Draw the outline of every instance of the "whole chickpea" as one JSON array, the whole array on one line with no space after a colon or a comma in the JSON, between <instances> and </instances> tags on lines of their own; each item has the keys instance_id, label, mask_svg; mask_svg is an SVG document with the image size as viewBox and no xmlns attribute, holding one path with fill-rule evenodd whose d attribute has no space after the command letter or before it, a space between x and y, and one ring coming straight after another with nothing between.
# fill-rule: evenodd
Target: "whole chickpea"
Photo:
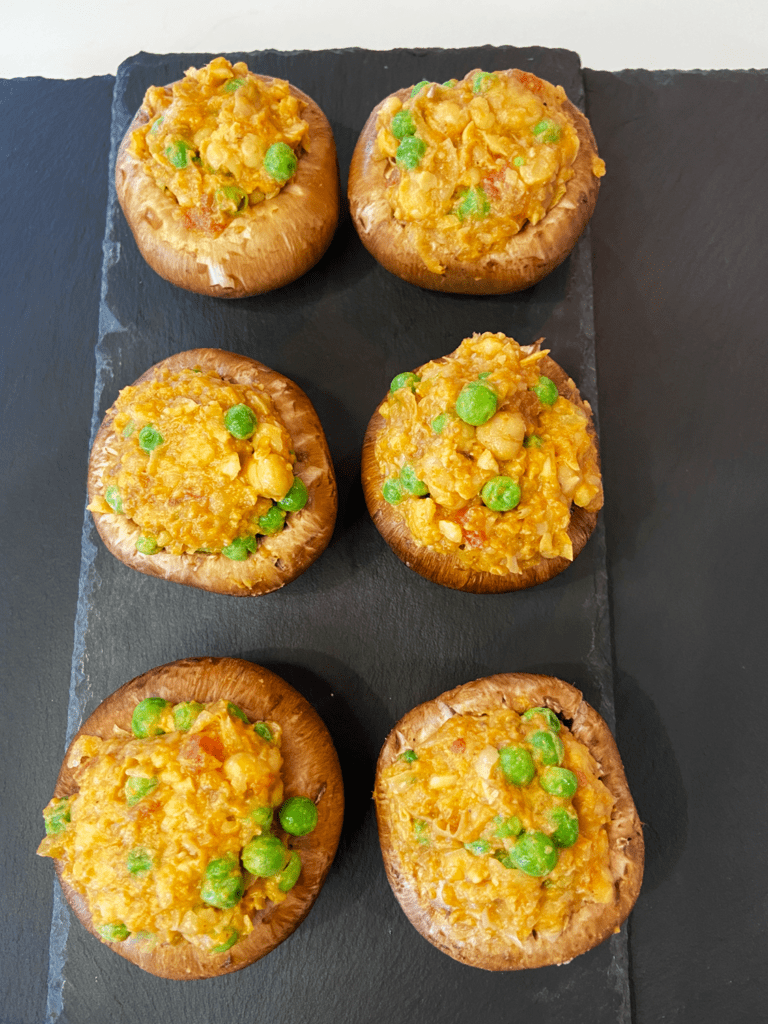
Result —
<instances>
[{"instance_id":1,"label":"whole chickpea","mask_svg":"<svg viewBox=\"0 0 768 1024\"><path fill-rule=\"evenodd\" d=\"M514 458L522 445L525 434L525 422L522 415L518 412L508 411L499 411L484 424L476 428L476 437L498 460L505 461Z\"/></svg>"}]
</instances>

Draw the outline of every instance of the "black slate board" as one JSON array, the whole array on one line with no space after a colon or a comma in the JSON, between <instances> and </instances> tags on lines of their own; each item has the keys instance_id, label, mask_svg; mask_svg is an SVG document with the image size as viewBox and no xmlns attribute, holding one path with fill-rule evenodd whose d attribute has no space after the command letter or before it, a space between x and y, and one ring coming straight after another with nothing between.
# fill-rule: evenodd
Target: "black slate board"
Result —
<instances>
[{"instance_id":1,"label":"black slate board","mask_svg":"<svg viewBox=\"0 0 768 1024\"><path fill-rule=\"evenodd\" d=\"M202 654L243 656L276 670L311 700L332 731L344 769L348 807L341 847L331 876L309 919L293 937L261 963L227 979L181 985L142 974L73 925L56 897L48 993L51 1017L84 1022L94 1011L93 973L98 977L99 1013L115 1021L155 1017L161 1008L172 1020L207 1021L224 1013L232 1021L251 1020L253 992L263 1013L286 1020L286 992L290 992L290 1019L401 1020L415 1011L424 1022L477 1013L479 1006L499 1014L510 1001L532 1021L611 1022L630 1019L624 935L564 967L496 976L458 965L423 942L401 914L384 881L370 800L375 757L387 731L403 711L449 687L494 671L525 670L553 673L574 682L611 722L613 717L605 551L601 527L573 567L554 581L522 594L480 597L440 589L408 571L388 550L367 517L359 483L359 453L366 423L394 373L446 352L474 330L501 330L525 344L544 334L553 353L594 403L596 390L589 237L585 235L571 258L542 284L519 296L480 299L437 295L413 288L387 274L365 253L346 216L322 263L297 283L270 295L233 303L190 295L157 278L139 256L110 187L96 371L94 428L118 391L154 362L184 348L216 346L251 355L298 381L312 399L325 428L340 481L340 515L332 545L318 563L285 590L257 600L218 597L145 577L119 564L103 549L86 515L67 735L97 703L126 679L173 658ZM584 102L578 59L567 51L488 49L456 51L343 52L241 55L256 70L286 77L315 98L330 118L338 146L343 183L358 130L381 95L423 77L441 80L477 68L523 67L562 84L575 102ZM112 113L112 154L147 85L175 80L187 66L209 60L207 55L137 56L118 70Z\"/></svg>"}]
</instances>

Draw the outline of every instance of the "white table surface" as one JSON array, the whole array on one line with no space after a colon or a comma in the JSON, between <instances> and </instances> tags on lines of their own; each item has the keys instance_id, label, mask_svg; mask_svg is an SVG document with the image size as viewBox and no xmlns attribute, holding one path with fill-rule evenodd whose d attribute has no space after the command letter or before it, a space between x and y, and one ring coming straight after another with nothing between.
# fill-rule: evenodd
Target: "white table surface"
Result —
<instances>
[{"instance_id":1,"label":"white table surface","mask_svg":"<svg viewBox=\"0 0 768 1024\"><path fill-rule=\"evenodd\" d=\"M579 53L585 67L609 71L627 68L668 69L735 69L768 67L768 0L567 0L522 3L511 0L392 0L384 5L357 0L289 0L267 3L262 0L110 0L38 0L33 4L18 0L4 0L0 36L0 77L39 76L64 79L113 74L121 61L137 52L224 52L270 49L286 50L358 47L384 50L400 47L457 47L488 44L535 45L569 48Z\"/></svg>"}]
</instances>

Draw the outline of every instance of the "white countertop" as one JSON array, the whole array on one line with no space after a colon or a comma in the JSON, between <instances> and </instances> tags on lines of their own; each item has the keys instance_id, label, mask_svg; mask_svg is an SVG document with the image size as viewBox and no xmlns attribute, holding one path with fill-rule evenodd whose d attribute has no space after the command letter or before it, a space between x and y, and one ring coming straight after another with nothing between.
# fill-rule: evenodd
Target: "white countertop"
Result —
<instances>
[{"instance_id":1,"label":"white countertop","mask_svg":"<svg viewBox=\"0 0 768 1024\"><path fill-rule=\"evenodd\" d=\"M40 76L63 79L113 74L121 61L139 51L220 53L266 49L288 50L357 47L384 50L400 47L459 47L485 44L560 47L579 52L584 66L601 70L619 70L623 68L732 69L768 67L768 4L763 0L635 0L550 0L546 4L505 0L439 0L399 0L370 7L361 0L297 0L268 4L260 0L187 0L183 3L166 0L36 0L34 5L6 0L0 43L0 77Z\"/></svg>"}]
</instances>

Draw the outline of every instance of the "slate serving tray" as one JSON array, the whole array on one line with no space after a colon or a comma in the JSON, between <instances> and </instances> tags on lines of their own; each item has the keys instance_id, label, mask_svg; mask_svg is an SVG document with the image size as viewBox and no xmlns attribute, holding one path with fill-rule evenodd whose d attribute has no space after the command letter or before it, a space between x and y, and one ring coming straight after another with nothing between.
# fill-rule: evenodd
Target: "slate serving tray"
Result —
<instances>
[{"instance_id":1,"label":"slate serving tray","mask_svg":"<svg viewBox=\"0 0 768 1024\"><path fill-rule=\"evenodd\" d=\"M585 233L569 260L538 286L517 296L480 298L424 293L388 274L365 252L345 214L332 246L316 268L296 283L269 295L234 302L191 295L161 280L141 259L109 184L92 433L119 391L153 363L175 352L199 346L220 347L252 356L294 379L308 393L324 425L339 480L340 512L332 544L318 562L284 590L253 600L208 594L138 574L119 563L101 545L87 513L84 519L80 584L66 738L102 699L124 682L154 666L188 655L241 656L281 674L313 703L333 733L345 778L347 813L338 857L314 909L299 930L267 958L240 973L211 981L179 983L156 979L111 953L73 922L57 891L54 902L48 994L49 1020L252 1021L380 1021L472 1019L479 1013L537 1021L599 1024L631 1020L625 932L565 967L493 975L457 964L424 941L401 914L384 878L370 797L376 756L387 732L404 711L452 686L497 671L536 671L557 675L579 686L608 721L613 722L611 651L604 537L602 523L575 564L552 582L519 594L480 596L452 592L423 580L396 559L369 521L359 484L360 450L366 423L395 373L450 351L472 331L503 331L525 345L540 335L595 407L596 379L589 232ZM318 101L330 119L338 146L342 189L356 138L371 108L387 93L423 78L443 80L474 69L524 68L563 85L574 102L584 105L579 58L566 50L487 48L449 51L361 51L236 54L254 70L287 78ZM177 80L187 66L204 64L212 55L140 55L121 65L113 92L111 174L117 145L147 86Z\"/></svg>"}]
</instances>

